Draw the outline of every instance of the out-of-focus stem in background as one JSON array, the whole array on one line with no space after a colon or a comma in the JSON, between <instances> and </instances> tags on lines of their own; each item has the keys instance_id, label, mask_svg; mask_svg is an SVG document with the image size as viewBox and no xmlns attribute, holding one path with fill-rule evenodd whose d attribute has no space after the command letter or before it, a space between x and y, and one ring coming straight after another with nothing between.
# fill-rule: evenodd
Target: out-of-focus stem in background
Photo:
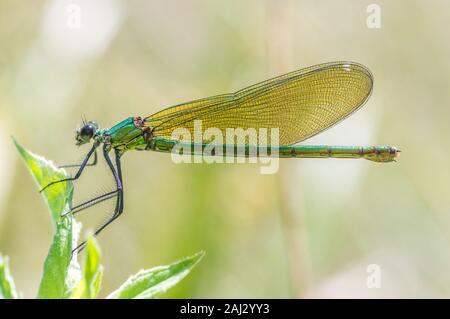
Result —
<instances>
[{"instance_id":1,"label":"out-of-focus stem in background","mask_svg":"<svg viewBox=\"0 0 450 319\"><path fill-rule=\"evenodd\" d=\"M278 204L286 249L286 257L288 261L290 281L291 297L298 298L303 296L310 283L311 277L310 257L308 247L307 234L304 229L302 209L293 210L291 197L293 193L288 190L289 179L293 176L290 167L293 163L289 161L283 161L278 174ZM283 6L279 5L279 1L273 0L266 1L266 19L265 23L266 55L269 77L293 71L296 67L292 65L292 57L293 51L291 35L293 33L289 29L290 12L294 9L292 1L283 1Z\"/></svg>"}]
</instances>

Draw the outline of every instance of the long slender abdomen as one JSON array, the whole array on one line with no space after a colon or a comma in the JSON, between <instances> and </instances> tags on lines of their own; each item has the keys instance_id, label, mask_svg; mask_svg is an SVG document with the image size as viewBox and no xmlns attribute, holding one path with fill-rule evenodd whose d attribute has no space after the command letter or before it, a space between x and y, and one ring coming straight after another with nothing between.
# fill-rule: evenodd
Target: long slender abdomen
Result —
<instances>
[{"instance_id":1,"label":"long slender abdomen","mask_svg":"<svg viewBox=\"0 0 450 319\"><path fill-rule=\"evenodd\" d=\"M286 158L363 158L371 161L380 162L393 162L399 155L400 150L395 147L389 146L333 146L321 145L317 146L301 145L297 145L295 146L282 146L278 148L279 152L279 157Z\"/></svg>"},{"instance_id":2,"label":"long slender abdomen","mask_svg":"<svg viewBox=\"0 0 450 319\"><path fill-rule=\"evenodd\" d=\"M220 154L224 156L241 157L269 157L292 158L352 158L356 159L361 158L377 162L393 162L399 155L400 150L394 147L388 146L329 146L325 145L313 146L305 145L279 146L275 147L246 145L241 146L231 145L216 145L212 148L210 144L202 144L186 143L163 139L153 139L151 149L162 152L170 152L174 150L179 153L209 156L216 156ZM213 152L207 153L211 148Z\"/></svg>"}]
</instances>

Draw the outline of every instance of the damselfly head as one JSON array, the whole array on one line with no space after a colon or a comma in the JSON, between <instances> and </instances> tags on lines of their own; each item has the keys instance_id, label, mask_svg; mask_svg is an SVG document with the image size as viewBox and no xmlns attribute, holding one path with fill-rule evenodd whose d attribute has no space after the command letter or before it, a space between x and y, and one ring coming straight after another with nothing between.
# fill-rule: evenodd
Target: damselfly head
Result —
<instances>
[{"instance_id":1,"label":"damselfly head","mask_svg":"<svg viewBox=\"0 0 450 319\"><path fill-rule=\"evenodd\" d=\"M91 138L93 138L98 129L98 125L97 123L92 121L88 121L83 123L84 125L76 130L76 145L81 145L90 142Z\"/></svg>"}]
</instances>

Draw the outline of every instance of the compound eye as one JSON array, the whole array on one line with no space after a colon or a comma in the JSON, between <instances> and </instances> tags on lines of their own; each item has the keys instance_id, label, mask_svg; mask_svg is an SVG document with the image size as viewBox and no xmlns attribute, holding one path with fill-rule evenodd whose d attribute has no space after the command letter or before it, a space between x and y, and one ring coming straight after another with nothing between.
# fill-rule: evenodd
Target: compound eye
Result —
<instances>
[{"instance_id":1,"label":"compound eye","mask_svg":"<svg viewBox=\"0 0 450 319\"><path fill-rule=\"evenodd\" d=\"M87 125L83 126L80 132L81 137L89 139L92 138L95 132L95 127L91 124L85 124Z\"/></svg>"}]
</instances>

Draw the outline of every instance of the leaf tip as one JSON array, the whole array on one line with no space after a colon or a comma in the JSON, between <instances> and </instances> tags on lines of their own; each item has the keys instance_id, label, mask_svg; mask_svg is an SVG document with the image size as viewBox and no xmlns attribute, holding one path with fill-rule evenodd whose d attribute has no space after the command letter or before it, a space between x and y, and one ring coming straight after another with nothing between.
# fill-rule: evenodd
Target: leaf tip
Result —
<instances>
[{"instance_id":1,"label":"leaf tip","mask_svg":"<svg viewBox=\"0 0 450 319\"><path fill-rule=\"evenodd\" d=\"M195 260L195 261L194 265L198 263L206 254L207 253L203 250L200 251L191 256L191 258Z\"/></svg>"},{"instance_id":2,"label":"leaf tip","mask_svg":"<svg viewBox=\"0 0 450 319\"><path fill-rule=\"evenodd\" d=\"M17 141L13 135L11 135L11 138L15 146L21 155L23 154L24 150L23 146Z\"/></svg>"}]
</instances>

